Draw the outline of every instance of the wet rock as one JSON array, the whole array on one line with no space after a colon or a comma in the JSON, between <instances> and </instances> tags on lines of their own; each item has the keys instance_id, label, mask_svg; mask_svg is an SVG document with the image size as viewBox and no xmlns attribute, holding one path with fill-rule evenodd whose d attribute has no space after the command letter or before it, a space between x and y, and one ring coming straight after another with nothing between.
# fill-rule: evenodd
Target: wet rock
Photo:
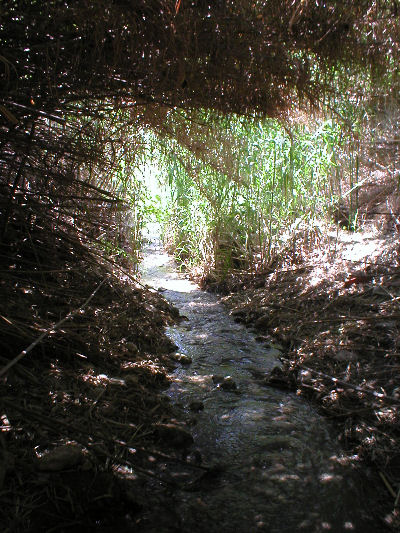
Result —
<instances>
[{"instance_id":1,"label":"wet rock","mask_svg":"<svg viewBox=\"0 0 400 533\"><path fill-rule=\"evenodd\" d=\"M199 450L194 450L186 455L186 462L190 463L191 464L198 465L202 464L202 456Z\"/></svg>"},{"instance_id":2,"label":"wet rock","mask_svg":"<svg viewBox=\"0 0 400 533\"><path fill-rule=\"evenodd\" d=\"M255 338L256 341L262 343L266 346L271 346L271 345L273 342L272 338L270 336L264 335L257 335Z\"/></svg>"},{"instance_id":3,"label":"wet rock","mask_svg":"<svg viewBox=\"0 0 400 533\"><path fill-rule=\"evenodd\" d=\"M177 354L173 354L172 359L184 365L187 365L192 363L192 358L189 356L185 354L181 353L175 353Z\"/></svg>"},{"instance_id":4,"label":"wet rock","mask_svg":"<svg viewBox=\"0 0 400 533\"><path fill-rule=\"evenodd\" d=\"M237 390L237 385L236 383L231 376L226 376L223 381L220 385L221 388L228 391Z\"/></svg>"},{"instance_id":5,"label":"wet rock","mask_svg":"<svg viewBox=\"0 0 400 533\"><path fill-rule=\"evenodd\" d=\"M220 388L224 390L229 391L237 390L237 385L233 378L230 376L225 376L227 377L217 375L213 375L212 378L213 382Z\"/></svg>"},{"instance_id":6,"label":"wet rock","mask_svg":"<svg viewBox=\"0 0 400 533\"><path fill-rule=\"evenodd\" d=\"M191 411L198 412L203 410L204 408L204 403L201 401L194 401L189 404L189 408Z\"/></svg>"},{"instance_id":7,"label":"wet rock","mask_svg":"<svg viewBox=\"0 0 400 533\"><path fill-rule=\"evenodd\" d=\"M163 441L167 445L176 448L186 448L190 446L193 442L193 437L189 432L182 428L174 424L171 423L167 424L159 424L155 426L154 432L155 436L159 439Z\"/></svg>"},{"instance_id":8,"label":"wet rock","mask_svg":"<svg viewBox=\"0 0 400 533\"><path fill-rule=\"evenodd\" d=\"M246 311L241 308L235 308L230 311L230 315L236 318L242 318L245 316L246 312Z\"/></svg>"},{"instance_id":9,"label":"wet rock","mask_svg":"<svg viewBox=\"0 0 400 533\"><path fill-rule=\"evenodd\" d=\"M81 448L75 444L65 444L67 445L60 446L48 452L38 459L37 469L41 471L56 472L76 467L84 463L85 456Z\"/></svg>"},{"instance_id":10,"label":"wet rock","mask_svg":"<svg viewBox=\"0 0 400 533\"><path fill-rule=\"evenodd\" d=\"M194 481L187 484L184 490L191 491L207 491L211 489L215 489L216 483L217 485L222 474L226 469L225 465L217 465L210 467Z\"/></svg>"},{"instance_id":11,"label":"wet rock","mask_svg":"<svg viewBox=\"0 0 400 533\"><path fill-rule=\"evenodd\" d=\"M281 367L277 366L272 369L272 370L267 376L265 380L265 385L283 389L287 389L292 390L296 388L296 379L294 373L290 372L285 372Z\"/></svg>"}]
</instances>

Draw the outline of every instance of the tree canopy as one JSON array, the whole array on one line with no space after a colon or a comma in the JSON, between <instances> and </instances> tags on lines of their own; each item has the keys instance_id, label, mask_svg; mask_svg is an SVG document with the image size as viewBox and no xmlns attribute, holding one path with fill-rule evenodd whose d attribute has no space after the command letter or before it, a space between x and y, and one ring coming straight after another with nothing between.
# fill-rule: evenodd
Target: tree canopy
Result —
<instances>
[{"instance_id":1,"label":"tree canopy","mask_svg":"<svg viewBox=\"0 0 400 533\"><path fill-rule=\"evenodd\" d=\"M5 78L1 95L9 104L17 103L38 109L69 108L78 101L110 99L118 105L136 105L156 104L189 108L212 108L222 112L277 114L292 104L294 98L315 101L328 86L332 65L339 61L345 64L382 65L387 52L393 45L393 16L397 11L397 3L341 0L311 2L302 0L271 1L225 0L208 1L200 0L140 0L133 2L126 0L56 0L48 1L6 0L2 3L0 32L1 56ZM23 110L14 108L9 110L18 117Z\"/></svg>"}]
</instances>

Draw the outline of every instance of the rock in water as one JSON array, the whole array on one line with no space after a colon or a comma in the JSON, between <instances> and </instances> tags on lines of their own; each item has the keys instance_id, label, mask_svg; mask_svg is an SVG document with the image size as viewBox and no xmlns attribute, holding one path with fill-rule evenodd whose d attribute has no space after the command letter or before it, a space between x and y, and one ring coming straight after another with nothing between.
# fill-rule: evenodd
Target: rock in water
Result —
<instances>
[{"instance_id":1,"label":"rock in water","mask_svg":"<svg viewBox=\"0 0 400 533\"><path fill-rule=\"evenodd\" d=\"M227 376L213 375L212 378L213 382L219 387L217 388L221 388L224 390L230 391L237 390L237 386L236 383L231 376Z\"/></svg>"},{"instance_id":2,"label":"rock in water","mask_svg":"<svg viewBox=\"0 0 400 533\"><path fill-rule=\"evenodd\" d=\"M231 376L226 376L220 385L219 386L224 390L230 391L237 390L237 386L236 383Z\"/></svg>"},{"instance_id":3,"label":"rock in water","mask_svg":"<svg viewBox=\"0 0 400 533\"><path fill-rule=\"evenodd\" d=\"M180 362L180 363L185 365L193 363L192 362L192 358L189 356L185 354L181 353L177 353L172 356L172 357L175 361Z\"/></svg>"},{"instance_id":4,"label":"rock in water","mask_svg":"<svg viewBox=\"0 0 400 533\"><path fill-rule=\"evenodd\" d=\"M78 445L70 443L56 448L43 455L38 461L38 469L41 471L55 472L73 468L83 463L85 458L82 450Z\"/></svg>"},{"instance_id":5,"label":"rock in water","mask_svg":"<svg viewBox=\"0 0 400 533\"><path fill-rule=\"evenodd\" d=\"M158 439L162 440L166 445L176 448L187 448L194 442L192 436L189 432L178 426L174 424L171 423L167 424L158 424L155 426L154 433Z\"/></svg>"},{"instance_id":6,"label":"rock in water","mask_svg":"<svg viewBox=\"0 0 400 533\"><path fill-rule=\"evenodd\" d=\"M189 404L189 408L191 411L198 412L204 409L204 403L201 401L193 401Z\"/></svg>"}]
</instances>

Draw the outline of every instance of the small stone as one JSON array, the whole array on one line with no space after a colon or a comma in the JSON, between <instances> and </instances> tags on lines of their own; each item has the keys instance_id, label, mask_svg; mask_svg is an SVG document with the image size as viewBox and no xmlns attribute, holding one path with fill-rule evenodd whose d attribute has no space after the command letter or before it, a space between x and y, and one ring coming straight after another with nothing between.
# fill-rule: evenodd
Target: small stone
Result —
<instances>
[{"instance_id":1,"label":"small stone","mask_svg":"<svg viewBox=\"0 0 400 533\"><path fill-rule=\"evenodd\" d=\"M174 360L184 365L187 365L192 363L192 358L189 356L185 354L181 353L177 353L172 356L172 357Z\"/></svg>"},{"instance_id":2,"label":"small stone","mask_svg":"<svg viewBox=\"0 0 400 533\"><path fill-rule=\"evenodd\" d=\"M83 451L78 445L70 443L56 448L48 452L38 459L38 470L43 471L56 472L73 468L82 464L85 458Z\"/></svg>"},{"instance_id":3,"label":"small stone","mask_svg":"<svg viewBox=\"0 0 400 533\"><path fill-rule=\"evenodd\" d=\"M165 442L166 444L176 448L186 448L190 446L193 442L193 438L191 434L187 431L176 425L171 423L169 424L158 424L155 428L154 432L157 438Z\"/></svg>"},{"instance_id":4,"label":"small stone","mask_svg":"<svg viewBox=\"0 0 400 533\"><path fill-rule=\"evenodd\" d=\"M186 456L186 462L191 463L189 464L200 465L202 462L202 457L201 453L197 450L194 450Z\"/></svg>"},{"instance_id":5,"label":"small stone","mask_svg":"<svg viewBox=\"0 0 400 533\"><path fill-rule=\"evenodd\" d=\"M219 386L224 390L230 391L238 389L237 388L237 386L235 382L231 376L228 376L224 378L222 382Z\"/></svg>"},{"instance_id":6,"label":"small stone","mask_svg":"<svg viewBox=\"0 0 400 533\"><path fill-rule=\"evenodd\" d=\"M306 370L301 370L299 374L299 380L303 383L307 383L311 381L312 377L312 375L310 371Z\"/></svg>"},{"instance_id":7,"label":"small stone","mask_svg":"<svg viewBox=\"0 0 400 533\"><path fill-rule=\"evenodd\" d=\"M267 346L271 346L271 345L273 341L272 341L271 337L263 335L257 335L255 338L256 341L262 343Z\"/></svg>"},{"instance_id":8,"label":"small stone","mask_svg":"<svg viewBox=\"0 0 400 533\"><path fill-rule=\"evenodd\" d=\"M201 401L194 401L189 404L189 408L191 411L198 412L203 410L204 408L204 403Z\"/></svg>"}]
</instances>

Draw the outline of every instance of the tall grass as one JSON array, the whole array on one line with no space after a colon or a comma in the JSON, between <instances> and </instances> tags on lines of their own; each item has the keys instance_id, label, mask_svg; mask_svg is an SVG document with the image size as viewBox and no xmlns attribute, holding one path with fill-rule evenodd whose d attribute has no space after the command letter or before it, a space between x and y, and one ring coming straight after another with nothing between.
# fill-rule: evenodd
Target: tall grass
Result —
<instances>
[{"instance_id":1,"label":"tall grass","mask_svg":"<svg viewBox=\"0 0 400 533\"><path fill-rule=\"evenodd\" d=\"M259 270L271 263L291 229L302 224L311 225L331 212L340 192L336 182L336 152L340 142L341 128L329 119L311 127L305 124L294 127L290 131L274 120L254 121L235 117L221 121L220 126L229 138L230 151L218 154L217 146L210 146L210 151L214 156L205 161L200 161L192 151L173 141L163 145L157 157L164 170L170 188L165 235L166 242L179 260L191 268L200 266L208 274L212 272L221 278L236 269Z\"/></svg>"}]
</instances>

